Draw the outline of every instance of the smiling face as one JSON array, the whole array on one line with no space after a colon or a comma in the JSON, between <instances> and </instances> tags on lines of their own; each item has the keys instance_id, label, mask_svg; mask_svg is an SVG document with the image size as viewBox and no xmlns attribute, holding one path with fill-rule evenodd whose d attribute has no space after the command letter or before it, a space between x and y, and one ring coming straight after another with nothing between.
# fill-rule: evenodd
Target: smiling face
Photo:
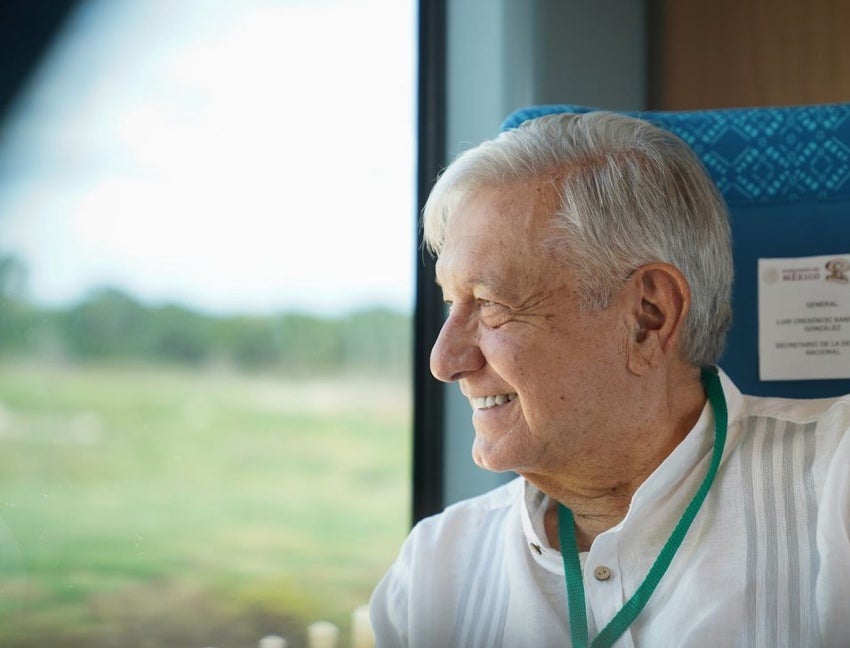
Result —
<instances>
[{"instance_id":1,"label":"smiling face","mask_svg":"<svg viewBox=\"0 0 850 648\"><path fill-rule=\"evenodd\" d=\"M617 296L606 310L581 311L571 273L542 247L556 205L554 189L549 184L531 182L500 187L486 187L473 192L448 220L444 243L437 262L437 279L451 310L430 356L433 375L444 382L457 382L472 406L475 437L472 455L479 466L495 471L513 470L523 474L562 474L609 451L629 422L623 399L627 397L626 342L632 331Z\"/></svg>"}]
</instances>

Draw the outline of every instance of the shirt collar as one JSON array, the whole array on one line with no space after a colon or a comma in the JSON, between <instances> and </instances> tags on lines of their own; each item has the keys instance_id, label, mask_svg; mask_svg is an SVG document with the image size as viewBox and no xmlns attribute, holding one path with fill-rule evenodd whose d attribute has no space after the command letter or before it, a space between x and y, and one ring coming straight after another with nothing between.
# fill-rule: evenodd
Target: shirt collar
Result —
<instances>
[{"instance_id":1,"label":"shirt collar","mask_svg":"<svg viewBox=\"0 0 850 648\"><path fill-rule=\"evenodd\" d=\"M524 479L521 503L521 520L528 550L535 561L547 570L562 575L564 574L563 562L560 552L552 548L546 536L544 522L544 515L550 504L551 498Z\"/></svg>"}]
</instances>

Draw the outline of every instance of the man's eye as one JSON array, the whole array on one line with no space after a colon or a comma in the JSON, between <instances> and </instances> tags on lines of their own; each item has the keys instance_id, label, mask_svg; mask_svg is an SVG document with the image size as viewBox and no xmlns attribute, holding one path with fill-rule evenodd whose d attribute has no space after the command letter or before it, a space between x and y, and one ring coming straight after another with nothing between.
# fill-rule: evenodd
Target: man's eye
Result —
<instances>
[{"instance_id":1,"label":"man's eye","mask_svg":"<svg viewBox=\"0 0 850 648\"><path fill-rule=\"evenodd\" d=\"M487 300L478 300L480 310L482 318L485 324L491 327L498 327L510 320L511 312L509 308L499 303Z\"/></svg>"}]
</instances>

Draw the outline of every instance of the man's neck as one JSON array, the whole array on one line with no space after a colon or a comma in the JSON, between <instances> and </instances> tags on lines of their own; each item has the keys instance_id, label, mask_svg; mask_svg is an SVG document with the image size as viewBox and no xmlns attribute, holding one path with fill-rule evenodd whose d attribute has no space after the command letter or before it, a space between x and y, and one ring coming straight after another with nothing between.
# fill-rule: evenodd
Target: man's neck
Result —
<instances>
[{"instance_id":1,"label":"man's neck","mask_svg":"<svg viewBox=\"0 0 850 648\"><path fill-rule=\"evenodd\" d=\"M579 551L588 551L594 539L600 534L617 525L626 516L631 500L630 496L627 501L620 503L612 501L600 507L598 512L590 512L593 506L589 507L582 513L575 512L577 507L570 507L573 514L576 541ZM558 501L552 500L544 515L544 526L548 542L554 548L560 550L560 546L558 526Z\"/></svg>"},{"instance_id":2,"label":"man's neck","mask_svg":"<svg viewBox=\"0 0 850 648\"><path fill-rule=\"evenodd\" d=\"M544 515L544 526L550 546L559 550L558 516L557 505L562 501L571 511L574 519L576 540L580 551L587 551L595 538L600 534L617 525L628 512L634 492L643 480L633 486L612 489L605 492L590 493L574 491L557 495L550 494L551 502Z\"/></svg>"},{"instance_id":3,"label":"man's neck","mask_svg":"<svg viewBox=\"0 0 850 648\"><path fill-rule=\"evenodd\" d=\"M705 404L705 396L699 383L697 388L678 394L680 398L676 412L669 410L665 421L658 421L642 434L634 434L632 451L622 447L617 454L619 461L611 462L612 456L608 456L605 461L587 461L581 474L559 475L523 475L533 484L553 500L545 513L544 522L548 541L553 548L559 548L557 503L561 502L570 509L573 515L577 543L580 551L588 551L595 537L618 524L627 514L634 494L640 486L675 449L695 425Z\"/></svg>"}]
</instances>

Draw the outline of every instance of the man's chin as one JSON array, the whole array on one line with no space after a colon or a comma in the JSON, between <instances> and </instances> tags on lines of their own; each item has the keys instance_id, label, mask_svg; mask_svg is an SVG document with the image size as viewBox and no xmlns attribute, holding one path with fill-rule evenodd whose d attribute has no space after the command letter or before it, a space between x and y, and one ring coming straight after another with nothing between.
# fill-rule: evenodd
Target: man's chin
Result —
<instances>
[{"instance_id":1,"label":"man's chin","mask_svg":"<svg viewBox=\"0 0 850 648\"><path fill-rule=\"evenodd\" d=\"M472 457L475 464L481 468L488 471L497 473L508 472L514 470L514 462L502 452L494 448L480 447L483 445L476 440L472 449Z\"/></svg>"}]
</instances>

